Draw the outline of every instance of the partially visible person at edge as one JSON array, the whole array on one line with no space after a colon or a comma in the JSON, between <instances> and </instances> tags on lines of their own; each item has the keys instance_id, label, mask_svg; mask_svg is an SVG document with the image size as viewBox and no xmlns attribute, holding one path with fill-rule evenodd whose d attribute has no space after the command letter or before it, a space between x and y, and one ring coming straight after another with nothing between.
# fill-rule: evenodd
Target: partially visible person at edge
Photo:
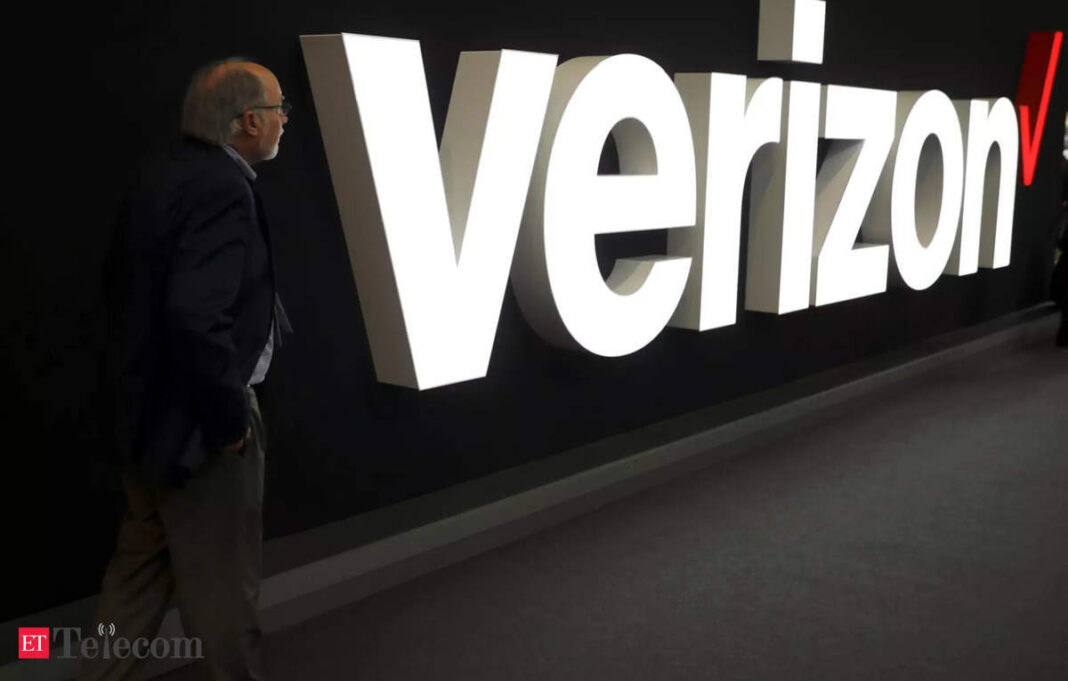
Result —
<instances>
[{"instance_id":1,"label":"partially visible person at edge","mask_svg":"<svg viewBox=\"0 0 1068 681\"><path fill-rule=\"evenodd\" d=\"M1057 303L1061 310L1061 321L1056 340L1057 347L1068 348L1068 257L1064 254L1068 253L1068 113L1065 114L1065 131L1061 166L1062 188L1061 205L1057 222L1060 231L1058 247L1058 259L1054 268L1051 284L1051 298Z\"/></svg>"},{"instance_id":2,"label":"partially visible person at edge","mask_svg":"<svg viewBox=\"0 0 1068 681\"><path fill-rule=\"evenodd\" d=\"M276 294L270 236L255 181L254 165L275 158L289 109L276 76L261 65L235 58L207 64L194 74L183 102L180 139L140 166L119 211L103 278L109 322L108 373L114 389L116 463L127 501L113 556L106 567L94 623L114 624L114 637L154 639L173 594L186 636L199 642L205 676L219 681L263 679L258 601L261 576L263 487L265 435L254 387L262 382L288 323ZM78 680L135 678L142 660L99 655L79 661Z\"/></svg>"}]
</instances>

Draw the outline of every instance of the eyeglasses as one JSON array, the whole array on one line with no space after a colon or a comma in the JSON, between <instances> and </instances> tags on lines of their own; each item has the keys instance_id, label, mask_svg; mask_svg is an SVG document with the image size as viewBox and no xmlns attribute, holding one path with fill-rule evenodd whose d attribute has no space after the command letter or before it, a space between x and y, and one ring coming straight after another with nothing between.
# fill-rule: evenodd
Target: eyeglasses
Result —
<instances>
[{"instance_id":1,"label":"eyeglasses","mask_svg":"<svg viewBox=\"0 0 1068 681\"><path fill-rule=\"evenodd\" d=\"M248 109L277 109L281 115L288 116L292 110L292 103L288 101L284 101L277 105L260 105L248 107ZM236 115L235 118L241 117L244 113Z\"/></svg>"}]
</instances>

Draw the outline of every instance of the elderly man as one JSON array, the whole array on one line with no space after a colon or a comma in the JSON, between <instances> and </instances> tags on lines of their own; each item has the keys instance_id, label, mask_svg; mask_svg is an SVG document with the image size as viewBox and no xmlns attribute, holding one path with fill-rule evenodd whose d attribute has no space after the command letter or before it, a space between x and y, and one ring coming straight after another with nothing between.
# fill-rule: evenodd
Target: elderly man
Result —
<instances>
[{"instance_id":1,"label":"elderly man","mask_svg":"<svg viewBox=\"0 0 1068 681\"><path fill-rule=\"evenodd\" d=\"M264 431L253 386L263 381L286 320L276 296L270 239L251 166L275 157L289 108L275 76L263 66L236 58L206 65L193 76L182 108L182 138L140 169L120 211L104 277L109 316L109 373L115 388L116 457L127 501L114 555L106 568L95 623L115 624L114 638L154 638L173 594L188 638L200 639L203 664L214 679L261 679L259 648L261 633L257 609L261 568ZM82 658L79 679L131 679L140 661L134 656Z\"/></svg>"}]
</instances>

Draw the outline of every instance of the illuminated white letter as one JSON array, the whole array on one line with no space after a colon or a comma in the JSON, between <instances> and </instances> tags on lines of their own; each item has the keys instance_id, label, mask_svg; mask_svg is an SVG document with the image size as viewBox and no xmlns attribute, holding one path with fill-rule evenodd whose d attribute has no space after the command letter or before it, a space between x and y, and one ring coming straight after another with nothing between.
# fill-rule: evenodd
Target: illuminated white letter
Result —
<instances>
[{"instance_id":1,"label":"illuminated white letter","mask_svg":"<svg viewBox=\"0 0 1068 681\"><path fill-rule=\"evenodd\" d=\"M1018 126L1015 108L1008 99L1002 98L995 101L979 99L954 103L963 126L967 142L966 166L961 229L946 271L951 274L964 275L975 273L980 265L985 268L998 268L1007 266L1010 260L1019 145ZM997 165L990 152L996 143L999 152Z\"/></svg>"},{"instance_id":2,"label":"illuminated white letter","mask_svg":"<svg viewBox=\"0 0 1068 681\"><path fill-rule=\"evenodd\" d=\"M692 230L673 230L669 233L668 250L669 255L692 255L693 260L685 292L671 322L671 326L701 331L734 324L737 315L742 200L747 169L758 149L764 144L779 142L782 108L782 79L748 80L744 75L713 74L676 74L675 81L687 109L695 146L697 165L697 224Z\"/></svg>"},{"instance_id":3,"label":"illuminated white letter","mask_svg":"<svg viewBox=\"0 0 1068 681\"><path fill-rule=\"evenodd\" d=\"M826 6L824 0L760 0L758 59L762 61L788 61L820 64L823 60L823 54Z\"/></svg>"},{"instance_id":4,"label":"illuminated white letter","mask_svg":"<svg viewBox=\"0 0 1068 681\"><path fill-rule=\"evenodd\" d=\"M782 141L756 156L753 163L747 263L746 309L781 314L808 308L810 294L817 144L821 88L815 83L791 82L786 84L788 113L782 124Z\"/></svg>"},{"instance_id":5,"label":"illuminated white letter","mask_svg":"<svg viewBox=\"0 0 1068 681\"><path fill-rule=\"evenodd\" d=\"M953 104L945 94L937 90L925 92L899 92L897 109L898 131L896 149L880 181L870 218L862 228L865 241L880 243L890 239L897 277L912 289L921 290L930 287L946 268L957 234L962 200L964 165L961 129ZM924 142L931 136L939 143L941 162L933 154L923 155Z\"/></svg>"},{"instance_id":6,"label":"illuminated white letter","mask_svg":"<svg viewBox=\"0 0 1068 681\"><path fill-rule=\"evenodd\" d=\"M894 140L897 94L893 92L831 85L824 87L824 105L820 137L834 140L817 177L814 248L818 254L815 264L812 304L819 306L883 292L887 289L889 246L866 244L855 247L855 242Z\"/></svg>"},{"instance_id":7,"label":"illuminated white letter","mask_svg":"<svg viewBox=\"0 0 1068 681\"><path fill-rule=\"evenodd\" d=\"M586 57L571 60L557 67L512 273L513 290L528 321L543 338L561 347L582 348L602 356L628 355L646 345L661 331L676 308L688 275L689 258L657 256L618 260L606 283L597 269L595 234L671 228L693 225L695 214L695 153L684 106L669 76L656 63L635 54L610 57ZM604 140L612 133L620 159L621 175L597 175Z\"/></svg>"},{"instance_id":8,"label":"illuminated white letter","mask_svg":"<svg viewBox=\"0 0 1068 681\"><path fill-rule=\"evenodd\" d=\"M555 64L556 56L510 51L461 54L439 157L418 41L346 34L325 36L302 36L301 40L349 255L379 381L422 389L484 377L486 372Z\"/></svg>"}]
</instances>

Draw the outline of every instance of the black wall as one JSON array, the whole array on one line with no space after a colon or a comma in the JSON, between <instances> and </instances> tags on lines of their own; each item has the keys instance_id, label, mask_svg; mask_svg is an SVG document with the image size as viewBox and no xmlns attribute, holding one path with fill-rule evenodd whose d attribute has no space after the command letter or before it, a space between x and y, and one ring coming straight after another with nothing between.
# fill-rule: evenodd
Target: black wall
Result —
<instances>
[{"instance_id":1,"label":"black wall","mask_svg":"<svg viewBox=\"0 0 1068 681\"><path fill-rule=\"evenodd\" d=\"M460 50L512 48L574 56L635 52L654 59L668 71L722 71L892 89L941 89L954 98L1014 96L1029 31L1068 28L1064 0L1029 0L1013 3L829 0L824 66L757 63L757 1L630 3L442 3L432 8L320 0L262 2L86 3L60 11L46 2L5 5L5 173L2 232L4 321L0 366L9 405L3 412L3 528L10 571L0 602L0 621L93 594L112 544L122 500L111 473L94 460L109 447L99 387L102 323L96 282L119 189L135 160L174 131L186 79L199 63L230 54L245 54L271 67L296 105L276 160L261 167L260 187L274 226L280 288L297 333L275 358L265 396L270 442L267 473L266 536L277 537L388 504L1005 314L1044 300L1052 251L1051 225L1059 198L1061 123L1068 100L1068 78L1061 67L1033 187L1018 189L1011 267L959 279L946 277L925 292L902 291L783 316L742 313L736 326L699 334L670 329L631 357L611 360L556 350L534 335L507 294L487 379L421 393L380 385L375 380L298 41L299 34L357 32L421 39L439 135ZM604 244L603 259L636 247L662 244L656 239Z\"/></svg>"}]
</instances>

